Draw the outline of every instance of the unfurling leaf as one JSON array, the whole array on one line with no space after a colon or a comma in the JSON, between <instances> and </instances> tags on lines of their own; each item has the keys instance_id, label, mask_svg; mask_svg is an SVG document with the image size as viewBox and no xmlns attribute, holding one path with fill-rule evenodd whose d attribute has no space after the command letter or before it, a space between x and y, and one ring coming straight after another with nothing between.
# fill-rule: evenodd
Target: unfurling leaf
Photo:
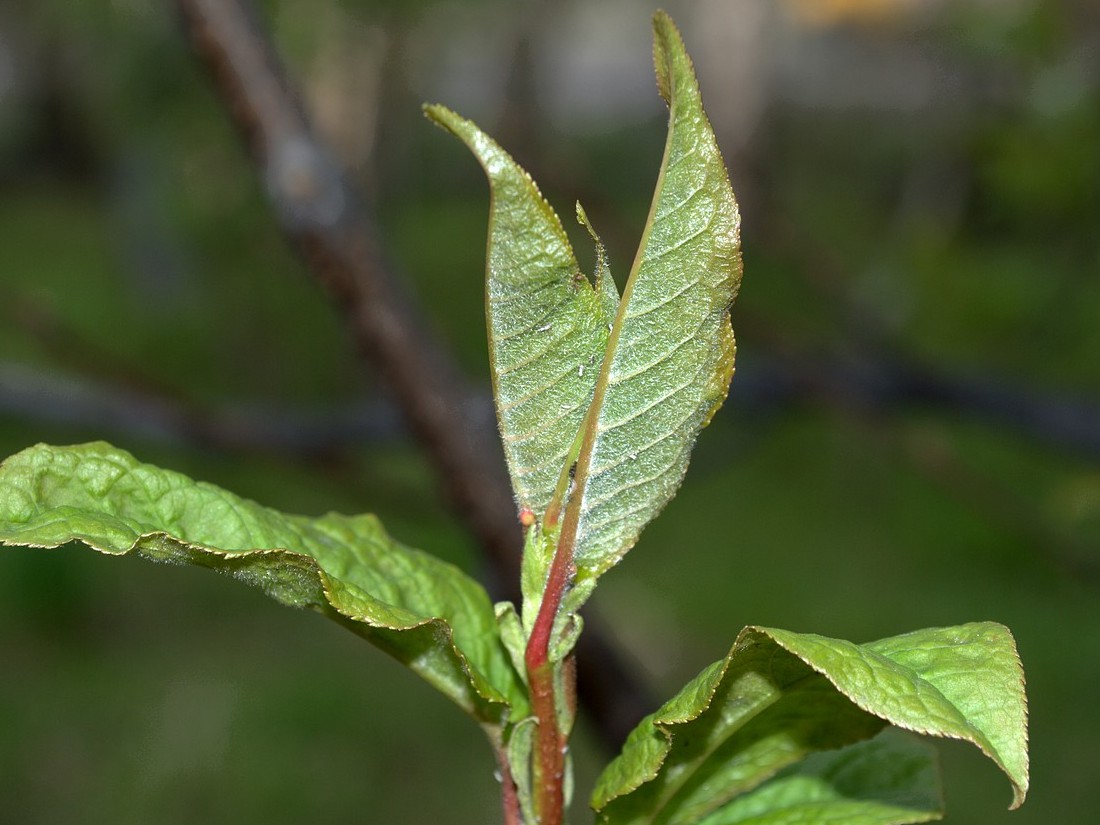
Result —
<instances>
[{"instance_id":1,"label":"unfurling leaf","mask_svg":"<svg viewBox=\"0 0 1100 825\"><path fill-rule=\"evenodd\" d=\"M654 16L654 52L659 90L670 108L669 132L650 212L621 301L616 298L602 246L580 207L577 214L598 245L594 282L582 275L560 222L528 175L494 142L469 121L440 106L425 107L427 115L463 140L485 168L491 188L487 266L487 311L498 420L518 502L553 530L563 509L572 510L573 554L578 582L597 578L634 544L642 528L669 502L683 479L693 441L724 399L733 373L735 346L728 312L740 285L739 214L720 153L702 106L693 68L677 30L666 14ZM555 534L550 542L529 541L543 573L558 541Z\"/></svg>"},{"instance_id":2,"label":"unfurling leaf","mask_svg":"<svg viewBox=\"0 0 1100 825\"><path fill-rule=\"evenodd\" d=\"M471 122L440 105L425 106L428 117L464 141L482 164L491 186L486 278L486 308L495 401L502 438L518 506L542 517L553 497L591 399L618 298L598 239L599 259L595 285L583 275L559 219L539 191L533 180L503 149Z\"/></svg>"},{"instance_id":3,"label":"unfurling leaf","mask_svg":"<svg viewBox=\"0 0 1100 825\"><path fill-rule=\"evenodd\" d=\"M410 667L481 722L498 726L512 710L519 717L526 713L525 692L499 637L493 607L482 587L452 565L392 540L373 515L347 516L332 513L316 518L282 514L186 476L138 462L132 455L102 442L70 447L36 446L9 458L0 465L0 544L50 548L77 541L108 555L135 555L149 560L203 566L256 586L281 603L317 610L340 622Z\"/></svg>"},{"instance_id":4,"label":"unfurling leaf","mask_svg":"<svg viewBox=\"0 0 1100 825\"><path fill-rule=\"evenodd\" d=\"M703 108L693 68L678 31L668 16L659 12L654 18L654 54L659 91L670 108L669 132L651 209L613 327L582 439L576 474L577 494L582 496L575 557L579 575L598 576L630 550L645 525L670 501L681 483L695 439L725 398L734 368L735 342L728 312L740 286L739 213L720 152Z\"/></svg>"},{"instance_id":5,"label":"unfurling leaf","mask_svg":"<svg viewBox=\"0 0 1100 825\"><path fill-rule=\"evenodd\" d=\"M949 628L924 630L863 645L817 636L764 628L745 628L725 659L712 665L630 734L622 752L601 775L591 802L604 823L712 823L739 822L724 815L729 804L742 805L745 793L782 795L792 805L791 787L811 788L806 782L790 784L786 792L766 791L768 779L814 752L839 748L869 738L888 725L934 737L960 739L974 744L1003 770L1014 787L1013 808L1021 804L1027 791L1026 708L1022 675L1011 634L999 624L981 623ZM870 772L865 783L844 793L850 798L874 799L884 790ZM890 822L921 822L931 817L914 813L913 819L886 819ZM751 821L784 823L782 818Z\"/></svg>"}]
</instances>

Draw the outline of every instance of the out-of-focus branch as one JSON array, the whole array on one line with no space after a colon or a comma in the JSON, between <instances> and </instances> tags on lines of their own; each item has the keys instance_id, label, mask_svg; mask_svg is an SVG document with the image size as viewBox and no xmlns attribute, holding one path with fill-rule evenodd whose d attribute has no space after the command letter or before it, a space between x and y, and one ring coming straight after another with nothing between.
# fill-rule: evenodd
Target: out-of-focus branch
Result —
<instances>
[{"instance_id":1,"label":"out-of-focus branch","mask_svg":"<svg viewBox=\"0 0 1100 825\"><path fill-rule=\"evenodd\" d=\"M1027 538L1054 570L1095 587L1100 585L1100 564L1089 544L1042 512L1031 497L1002 479L966 462L954 449L951 440L918 436L902 423L905 411L929 410L940 420L972 421L989 430L996 429L1075 457L1100 463L1100 404L1093 400L1036 393L986 375L953 373L887 357L863 360L816 356L744 357L735 386L739 406L753 421L768 421L793 408L833 409L857 417L868 438L876 439L887 451L972 511L1004 531Z\"/></svg>"},{"instance_id":2,"label":"out-of-focus branch","mask_svg":"<svg viewBox=\"0 0 1100 825\"><path fill-rule=\"evenodd\" d=\"M383 398L319 408L304 408L236 399L216 404L196 404L177 392L145 382L121 381L114 377L44 373L16 363L0 363L0 414L75 427L111 435L237 451L257 451L306 460L325 460L370 443L388 443L407 435L396 408ZM754 411L754 420L761 421L792 407L841 407L859 414L892 417L910 410L927 410L956 419L965 418L1078 458L1100 462L1100 403L1088 399L1031 392L993 377L956 375L888 360L850 360L745 354L735 386L737 408ZM471 413L488 421L492 416L492 400L484 395L470 397Z\"/></svg>"},{"instance_id":3,"label":"out-of-focus branch","mask_svg":"<svg viewBox=\"0 0 1100 825\"><path fill-rule=\"evenodd\" d=\"M521 536L500 449L491 420L480 414L449 355L437 341L384 260L371 219L330 152L317 137L250 3L240 0L176 0L188 36L233 117L258 168L282 228L343 313L364 355L389 384L410 429L433 461L452 506L483 547L497 577L496 589L513 588L518 579ZM579 696L606 742L617 747L633 722L653 707L612 647L600 637L590 617L579 655L585 661ZM602 648L595 656L588 653L594 646Z\"/></svg>"},{"instance_id":4,"label":"out-of-focus branch","mask_svg":"<svg viewBox=\"0 0 1100 825\"><path fill-rule=\"evenodd\" d=\"M954 373L894 357L866 355L847 358L824 356L809 357L789 355L742 358L734 388L739 406L772 409L798 405L839 406L865 414L892 415L904 410L925 409L994 426L1038 444L1064 451L1074 456L1100 462L1100 404L1096 400L1031 391L990 375Z\"/></svg>"},{"instance_id":5,"label":"out-of-focus branch","mask_svg":"<svg viewBox=\"0 0 1100 825\"><path fill-rule=\"evenodd\" d=\"M521 540L519 527L509 505L510 490L501 470L500 452L485 421L471 415L468 393L442 349L383 260L371 220L326 147L318 140L249 4L234 0L177 0L189 37L233 116L260 171L282 228L347 318L360 347L391 388L413 432L429 452L453 503L498 565L514 566Z\"/></svg>"},{"instance_id":6,"label":"out-of-focus branch","mask_svg":"<svg viewBox=\"0 0 1100 825\"><path fill-rule=\"evenodd\" d=\"M0 362L0 413L116 436L221 449L282 455L308 461L335 459L356 445L391 441L404 433L393 406L379 401L368 401L321 409L290 408L267 404L234 402L215 405L190 404L175 396L119 384L39 372L22 365Z\"/></svg>"}]
</instances>

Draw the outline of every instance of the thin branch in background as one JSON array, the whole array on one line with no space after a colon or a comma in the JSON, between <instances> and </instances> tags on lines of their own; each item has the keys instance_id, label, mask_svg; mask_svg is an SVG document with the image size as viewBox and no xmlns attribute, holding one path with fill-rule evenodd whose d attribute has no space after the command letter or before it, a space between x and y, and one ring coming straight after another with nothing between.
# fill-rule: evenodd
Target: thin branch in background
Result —
<instances>
[{"instance_id":1,"label":"thin branch in background","mask_svg":"<svg viewBox=\"0 0 1100 825\"><path fill-rule=\"evenodd\" d=\"M387 404L371 400L320 409L291 408L269 404L237 402L214 405L198 405L127 386L41 372L19 364L0 362L0 414L102 433L103 437L113 436L194 447L272 454L308 462L329 461L345 455L353 446L391 442L405 434L395 410Z\"/></svg>"},{"instance_id":2,"label":"thin branch in background","mask_svg":"<svg viewBox=\"0 0 1100 825\"><path fill-rule=\"evenodd\" d=\"M1100 403L1086 398L1027 391L1010 382L979 374L952 373L895 357L866 354L854 357L786 355L747 356L739 365L736 389L739 406L765 411L805 405L840 407L878 415L895 415L904 410L928 410L958 418L967 418L988 427L996 427L1044 447L1059 450L1075 458L1100 463Z\"/></svg>"},{"instance_id":3,"label":"thin branch in background","mask_svg":"<svg viewBox=\"0 0 1100 825\"><path fill-rule=\"evenodd\" d=\"M861 430L881 443L884 448L979 517L1005 532L1025 538L1055 571L1094 586L1100 584L1100 561L1082 540L1050 521L1027 495L965 461L946 439L931 439L912 434L900 414L904 411L932 410L943 421L973 420L986 429L998 424L1003 431L1061 451L1079 460L1100 462L1100 403L1031 395L987 378L951 376L895 361L848 363L826 358L806 358L778 363L749 365L739 372L740 406L749 410L753 420L772 420L777 412L796 407L831 408L858 419Z\"/></svg>"},{"instance_id":4,"label":"thin branch in background","mask_svg":"<svg viewBox=\"0 0 1100 825\"><path fill-rule=\"evenodd\" d=\"M253 8L243 0L176 0L185 31L241 133L262 178L283 231L341 310L362 352L389 385L409 427L434 464L451 506L482 546L495 573L494 590L516 598L521 536L495 428L473 400L447 350L440 345L386 262L371 218L329 150L319 141ZM633 724L654 705L614 646L603 640L591 616L577 655L583 666L578 695L602 739L617 748Z\"/></svg>"}]
</instances>

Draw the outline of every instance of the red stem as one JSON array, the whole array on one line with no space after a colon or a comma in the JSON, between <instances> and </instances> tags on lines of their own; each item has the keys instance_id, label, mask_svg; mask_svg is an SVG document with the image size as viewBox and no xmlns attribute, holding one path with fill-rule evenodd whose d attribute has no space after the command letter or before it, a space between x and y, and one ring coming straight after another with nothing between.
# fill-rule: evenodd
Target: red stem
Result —
<instances>
[{"instance_id":1,"label":"red stem","mask_svg":"<svg viewBox=\"0 0 1100 825\"><path fill-rule=\"evenodd\" d=\"M523 825L520 804L518 798L516 786L511 773L508 759L504 747L497 743L495 749L502 790L503 825Z\"/></svg>"},{"instance_id":2,"label":"red stem","mask_svg":"<svg viewBox=\"0 0 1100 825\"><path fill-rule=\"evenodd\" d=\"M560 825L564 812L565 737L559 728L553 666L550 660L549 651L554 625L568 584L573 574L573 547L576 528L574 508L569 508L549 572L542 600L524 653L533 711L538 723L534 777L539 825Z\"/></svg>"}]
</instances>

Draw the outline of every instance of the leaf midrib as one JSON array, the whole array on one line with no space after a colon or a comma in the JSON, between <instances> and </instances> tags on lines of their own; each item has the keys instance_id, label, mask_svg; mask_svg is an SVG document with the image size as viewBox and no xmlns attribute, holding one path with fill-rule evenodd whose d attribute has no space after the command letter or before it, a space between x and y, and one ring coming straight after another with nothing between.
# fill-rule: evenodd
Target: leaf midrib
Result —
<instances>
[{"instance_id":1,"label":"leaf midrib","mask_svg":"<svg viewBox=\"0 0 1100 825\"><path fill-rule=\"evenodd\" d=\"M667 135L653 197L632 265L618 306L594 388L592 400L582 424L580 449L577 457L576 470L573 479L575 487L567 505L559 549L567 540L573 559L581 549L577 545L577 533L590 475L592 457L599 434L599 417L610 381L610 370L618 349L619 339L628 314L628 308L643 261L650 234L654 225L674 139L675 133L671 127ZM671 87L669 100L670 122L674 122L677 111L675 88Z\"/></svg>"}]
</instances>

